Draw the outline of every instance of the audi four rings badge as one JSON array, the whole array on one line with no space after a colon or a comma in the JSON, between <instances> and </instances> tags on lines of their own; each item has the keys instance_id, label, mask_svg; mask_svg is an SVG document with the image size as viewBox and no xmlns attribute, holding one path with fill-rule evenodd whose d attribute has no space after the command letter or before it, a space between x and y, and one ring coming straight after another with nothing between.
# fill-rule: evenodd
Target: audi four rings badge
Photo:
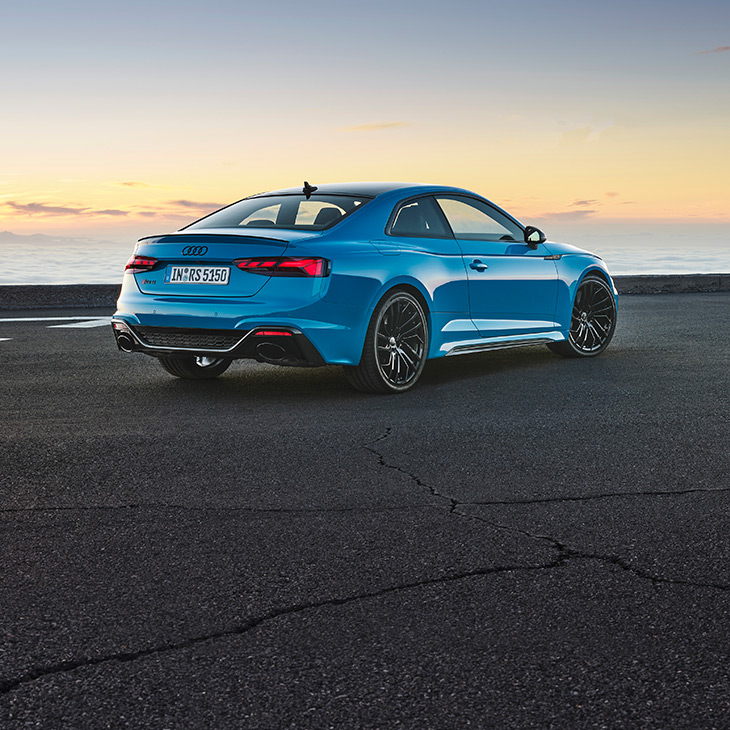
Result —
<instances>
[{"instance_id":1,"label":"audi four rings badge","mask_svg":"<svg viewBox=\"0 0 730 730\"><path fill-rule=\"evenodd\" d=\"M208 250L208 246L188 246L182 249L182 255L187 256L201 256L206 254Z\"/></svg>"}]
</instances>

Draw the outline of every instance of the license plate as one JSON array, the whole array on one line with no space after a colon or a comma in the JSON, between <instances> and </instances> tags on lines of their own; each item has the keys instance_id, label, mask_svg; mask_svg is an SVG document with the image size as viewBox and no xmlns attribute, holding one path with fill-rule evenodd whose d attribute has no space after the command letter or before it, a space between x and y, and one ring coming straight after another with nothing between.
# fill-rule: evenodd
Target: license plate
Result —
<instances>
[{"instance_id":1,"label":"license plate","mask_svg":"<svg viewBox=\"0 0 730 730\"><path fill-rule=\"evenodd\" d=\"M165 276L165 283L203 284L220 285L227 285L229 280L230 267L192 266L168 266Z\"/></svg>"}]
</instances>

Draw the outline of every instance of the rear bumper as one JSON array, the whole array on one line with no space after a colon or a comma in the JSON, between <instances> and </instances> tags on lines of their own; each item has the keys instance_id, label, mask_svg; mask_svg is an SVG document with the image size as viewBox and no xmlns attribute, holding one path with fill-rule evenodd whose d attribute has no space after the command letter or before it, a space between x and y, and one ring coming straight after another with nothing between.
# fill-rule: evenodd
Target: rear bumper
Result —
<instances>
[{"instance_id":1,"label":"rear bumper","mask_svg":"<svg viewBox=\"0 0 730 730\"><path fill-rule=\"evenodd\" d=\"M272 297L234 298L157 296L141 294L131 276L125 276L114 319L125 323L136 331L142 327L156 327L228 331L241 337L255 328L285 329L295 333L302 333L327 364L356 365L360 359L371 312L361 306L333 303L319 296L303 296L299 291L272 291ZM250 350L244 348L226 355L234 357L252 357ZM154 352L155 347L148 347L139 350L154 354L169 355L169 351Z\"/></svg>"},{"instance_id":2,"label":"rear bumper","mask_svg":"<svg viewBox=\"0 0 730 730\"><path fill-rule=\"evenodd\" d=\"M302 332L294 328L276 327L259 327L249 330L218 330L208 329L133 325L121 318L113 317L112 326L118 348L125 352L140 352L157 357L213 356L235 359L254 359L260 362L282 365L312 367L324 365L325 361L317 349Z\"/></svg>"}]
</instances>

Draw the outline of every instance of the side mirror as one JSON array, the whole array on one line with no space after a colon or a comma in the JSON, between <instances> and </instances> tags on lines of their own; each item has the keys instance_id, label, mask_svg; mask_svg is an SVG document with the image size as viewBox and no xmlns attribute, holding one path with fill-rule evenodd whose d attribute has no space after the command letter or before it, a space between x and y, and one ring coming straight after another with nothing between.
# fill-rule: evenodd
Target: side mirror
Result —
<instances>
[{"instance_id":1,"label":"side mirror","mask_svg":"<svg viewBox=\"0 0 730 730\"><path fill-rule=\"evenodd\" d=\"M545 234L539 229L533 226L529 225L524 230L524 240L531 248L536 249L538 244L547 241Z\"/></svg>"}]
</instances>

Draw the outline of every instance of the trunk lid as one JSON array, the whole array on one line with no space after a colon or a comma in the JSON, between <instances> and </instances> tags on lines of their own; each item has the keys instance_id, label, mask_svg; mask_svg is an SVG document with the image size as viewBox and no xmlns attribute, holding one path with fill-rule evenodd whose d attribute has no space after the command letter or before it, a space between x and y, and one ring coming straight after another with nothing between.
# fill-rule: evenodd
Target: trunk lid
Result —
<instances>
[{"instance_id":1,"label":"trunk lid","mask_svg":"<svg viewBox=\"0 0 730 730\"><path fill-rule=\"evenodd\" d=\"M270 277L242 271L231 263L236 259L254 257L281 257L288 247L292 231L281 231L282 237L235 233L175 233L143 239L137 244L136 255L158 259L153 269L133 274L140 290L146 294L180 296L252 297L261 289ZM190 270L194 267L228 270L225 284L215 283L191 282ZM216 279L221 278L221 272L204 272L199 269L195 276ZM297 232L297 238L301 238L301 232Z\"/></svg>"}]
</instances>

